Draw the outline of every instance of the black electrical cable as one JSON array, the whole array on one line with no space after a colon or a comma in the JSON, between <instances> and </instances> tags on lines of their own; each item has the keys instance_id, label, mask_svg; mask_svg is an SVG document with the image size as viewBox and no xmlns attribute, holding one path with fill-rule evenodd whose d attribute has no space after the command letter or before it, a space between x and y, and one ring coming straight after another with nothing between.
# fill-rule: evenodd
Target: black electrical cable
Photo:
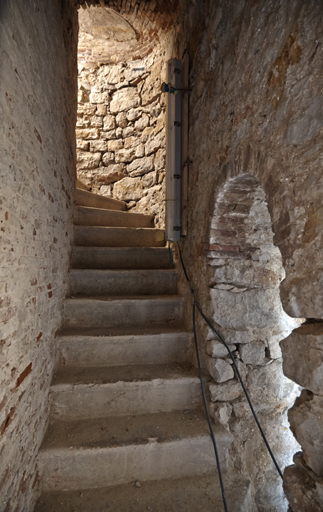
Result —
<instances>
[{"instance_id":1,"label":"black electrical cable","mask_svg":"<svg viewBox=\"0 0 323 512\"><path fill-rule=\"evenodd\" d=\"M208 318L204 314L201 308L197 302L195 296L195 292L192 286L185 267L180 247L177 241L177 245L179 252L181 264L187 281L188 281L195 305L202 317L212 330L219 338L227 350L229 354L241 385L248 402L250 408L254 418L264 442L268 451L277 470L281 478L283 479L283 475L277 462L267 440L256 414L247 391L243 382L239 371L236 364L234 357L221 333L213 326Z\"/></svg>"},{"instance_id":2,"label":"black electrical cable","mask_svg":"<svg viewBox=\"0 0 323 512\"><path fill-rule=\"evenodd\" d=\"M195 347L198 366L199 376L201 385L203 400L207 418L209 428L211 437L213 444L216 460L218 471L219 480L221 489L223 503L225 512L228 512L226 501L224 488L221 471L219 457L214 434L207 406L207 402L205 394L204 385L199 355L197 339L195 317L195 308L196 306L195 299L193 299L193 326Z\"/></svg>"},{"instance_id":3,"label":"black electrical cable","mask_svg":"<svg viewBox=\"0 0 323 512\"><path fill-rule=\"evenodd\" d=\"M169 241L168 246L169 252L170 266L172 269L173 265L173 261L171 248L170 243Z\"/></svg>"}]
</instances>

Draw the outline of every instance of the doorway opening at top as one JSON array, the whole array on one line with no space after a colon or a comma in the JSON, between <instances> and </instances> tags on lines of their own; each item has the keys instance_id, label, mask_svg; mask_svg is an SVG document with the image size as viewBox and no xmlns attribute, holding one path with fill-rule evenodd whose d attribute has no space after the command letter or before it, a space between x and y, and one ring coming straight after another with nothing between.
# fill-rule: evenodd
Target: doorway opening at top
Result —
<instances>
[{"instance_id":1,"label":"doorway opening at top","mask_svg":"<svg viewBox=\"0 0 323 512\"><path fill-rule=\"evenodd\" d=\"M161 84L166 75L166 62L171 55L172 45L172 2L168 2L168 13L156 2L135 2L120 2L120 7L111 2L102 0L99 5L83 6L79 11L78 72L78 112L76 128L77 150L77 175L79 186L98 194L126 202L129 211L154 215L155 226L161 228L165 226L165 161L166 151L165 128L165 99L161 92Z\"/></svg>"}]
</instances>

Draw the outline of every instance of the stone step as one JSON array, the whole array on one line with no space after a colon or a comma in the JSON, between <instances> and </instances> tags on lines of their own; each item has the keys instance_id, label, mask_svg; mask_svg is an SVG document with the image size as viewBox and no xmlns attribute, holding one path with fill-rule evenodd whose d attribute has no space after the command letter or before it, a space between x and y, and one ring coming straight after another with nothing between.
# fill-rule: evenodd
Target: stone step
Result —
<instances>
[{"instance_id":1,"label":"stone step","mask_svg":"<svg viewBox=\"0 0 323 512\"><path fill-rule=\"evenodd\" d=\"M127 247L123 248L115 247L84 247L80 246L72 248L71 264L71 268L98 269L166 269L170 268L169 248Z\"/></svg>"},{"instance_id":2,"label":"stone step","mask_svg":"<svg viewBox=\"0 0 323 512\"><path fill-rule=\"evenodd\" d=\"M120 336L155 335L162 333L171 333L175 332L182 333L187 332L186 326L182 324L176 327L163 324L149 325L149 327L145 324L137 326L130 325L120 325L108 328L104 327L82 327L78 326L70 327L62 327L58 333L62 336L95 336L99 337L106 336Z\"/></svg>"},{"instance_id":3,"label":"stone step","mask_svg":"<svg viewBox=\"0 0 323 512\"><path fill-rule=\"evenodd\" d=\"M153 365L110 367L59 367L56 372L50 389L51 405L51 414L53 418L77 419L106 417L163 412L169 412L176 410L195 409L201 402L201 395L200 382L195 369L189 365L170 364L164 365Z\"/></svg>"},{"instance_id":4,"label":"stone step","mask_svg":"<svg viewBox=\"0 0 323 512\"><path fill-rule=\"evenodd\" d=\"M74 244L78 246L114 247L161 247L165 246L164 231L159 229L149 228L119 227L103 227L81 226L74 226Z\"/></svg>"},{"instance_id":5,"label":"stone step","mask_svg":"<svg viewBox=\"0 0 323 512\"><path fill-rule=\"evenodd\" d=\"M184 362L188 360L190 356L190 351L192 334L187 332L172 332L165 333L142 335L106 336L80 335L62 336L58 338L58 364L68 366L112 366L135 365L141 364L143 361L147 364L166 364L176 362Z\"/></svg>"},{"instance_id":6,"label":"stone step","mask_svg":"<svg viewBox=\"0 0 323 512\"><path fill-rule=\"evenodd\" d=\"M121 296L132 295L150 295L154 294L161 295L171 295L177 293L177 275L175 270L97 270L75 269L70 271L69 276L69 293L71 296L80 295L86 296L97 295L117 295Z\"/></svg>"},{"instance_id":7,"label":"stone step","mask_svg":"<svg viewBox=\"0 0 323 512\"><path fill-rule=\"evenodd\" d=\"M145 327L149 333L149 328L166 325L170 327L176 327L182 324L183 303L183 299L176 295L170 296L140 296L125 298L100 296L102 297L80 298L66 299L64 303L64 309L63 326L66 328L100 328L133 327Z\"/></svg>"},{"instance_id":8,"label":"stone step","mask_svg":"<svg viewBox=\"0 0 323 512\"><path fill-rule=\"evenodd\" d=\"M88 512L102 512L107 510L111 512L142 512L146 511L159 512L223 512L223 507L220 488L217 475L213 472L205 475L182 478L175 478L141 482L137 483L133 482L117 486L103 487L96 489L88 489L81 491L61 491L43 492L37 503L34 512L73 512L77 511ZM256 510L252 502L250 481L240 475L224 474L224 484L229 512L252 512Z\"/></svg>"},{"instance_id":9,"label":"stone step","mask_svg":"<svg viewBox=\"0 0 323 512\"><path fill-rule=\"evenodd\" d=\"M76 188L74 193L74 197L75 203L79 206L86 206L95 208L126 211L127 207L125 202L110 198L106 197L84 190Z\"/></svg>"},{"instance_id":10,"label":"stone step","mask_svg":"<svg viewBox=\"0 0 323 512\"><path fill-rule=\"evenodd\" d=\"M51 423L39 454L39 468L44 491L57 490L77 490L129 483L135 480L144 481L200 475L216 470L216 462L206 419L202 411L196 410L185 413L181 411L135 416L89 419L82 421L56 421ZM215 427L220 460L224 471L227 465L227 453L232 440L232 435L220 427Z\"/></svg>"},{"instance_id":11,"label":"stone step","mask_svg":"<svg viewBox=\"0 0 323 512\"><path fill-rule=\"evenodd\" d=\"M124 211L110 210L97 208L93 208L81 206L76 206L74 209L74 225L91 226L127 227L139 227L154 228L154 216L128 212Z\"/></svg>"}]
</instances>

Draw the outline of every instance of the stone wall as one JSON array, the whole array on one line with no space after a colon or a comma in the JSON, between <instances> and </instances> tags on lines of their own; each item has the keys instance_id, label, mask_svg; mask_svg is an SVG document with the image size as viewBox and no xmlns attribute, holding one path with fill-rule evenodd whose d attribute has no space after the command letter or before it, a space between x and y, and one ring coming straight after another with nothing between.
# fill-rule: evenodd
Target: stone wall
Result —
<instances>
[{"instance_id":1,"label":"stone wall","mask_svg":"<svg viewBox=\"0 0 323 512\"><path fill-rule=\"evenodd\" d=\"M294 317L304 317L307 321L281 343L284 373L304 388L288 415L291 427L302 448L284 474L284 488L293 512L322 510L323 504L322 348L322 248L323 238L322 127L323 8L321 2L296 0L281 2L274 0L180 0L179 20L172 19L178 2L106 0L106 4L123 16L136 30L134 61L128 65L124 57L110 60L107 52L99 66L91 62L92 54L82 50L90 67L80 70L85 83L79 88L83 109L78 130L93 130L94 137L78 137L85 161L98 159L95 168L109 175L109 165L119 165L126 176L115 182L93 182L93 188L101 193L126 193L123 179L144 193L142 197L126 199L130 208L148 212L151 204L150 194L164 183L150 184L162 178L163 167L154 166L162 144L150 153L150 146L164 131L155 132L163 110L163 100L142 104L146 89L154 95L164 77L160 62L154 60L153 47L165 63L172 55L181 58L187 48L191 61L190 127L189 232L183 243L184 257L196 291L206 313L213 317L230 341L261 417L265 393L266 433L285 426L277 422L274 405L279 398L278 416L282 414L286 393L280 371L278 341L292 326L280 310L276 292L282 278L279 254L269 243L268 223L259 230L257 220L264 215L267 203L275 245L279 248L286 277L279 286L284 310ZM1 190L1 307L0 472L1 511L31 510L37 479L35 460L47 419L47 394L55 358L55 334L60 325L62 302L65 296L73 203L74 115L76 27L75 11L69 13L68 2L17 1L3 0L0 7L1 39ZM267 491L276 487L274 469L240 397L231 395L220 401L223 373L235 384L228 362L218 351L218 344L200 327L202 339L206 339L204 362L217 381L210 387L213 417L237 435L232 458L236 471L248 471L253 480L258 511L282 511L281 497ZM217 199L238 177L249 175L257 182L247 184L254 197L225 199L224 214ZM134 161L153 157L154 168L137 176L128 155L134 153ZM125 79L135 62L144 62L148 73ZM223 215L236 221L223 232L218 223ZM111 105L120 104L123 98L135 102L130 108L111 110ZM263 473L258 481L256 468L264 468L268 484L262 493ZM106 77L114 74L117 65L121 79L111 84ZM234 215L246 214L242 233ZM92 168L83 168L85 177L92 186ZM149 117L145 107L157 106L156 115ZM115 136L100 139L100 132L115 131ZM283 322L277 326L271 321L279 314ZM90 80L102 77L99 88ZM132 109L141 117L128 119ZM243 235L239 243L232 243L239 233ZM100 142L108 145L101 149L94 145ZM142 130L136 122L148 123ZM177 36L175 53L172 37ZM244 294L253 300L241 300Z\"/></svg>"},{"instance_id":2,"label":"stone wall","mask_svg":"<svg viewBox=\"0 0 323 512\"><path fill-rule=\"evenodd\" d=\"M165 99L160 90L161 83L166 80L166 64L168 59L175 56L173 43L175 35L180 27L175 21L179 0L166 0L162 2L151 0L100 0L88 0L86 6L84 1L77 2L84 8L79 10L80 25L78 50L79 70L79 109L77 125L78 162L77 167L79 179L88 185L93 192L123 200L132 211L154 215L156 227L164 227L165 201Z\"/></svg>"},{"instance_id":3,"label":"stone wall","mask_svg":"<svg viewBox=\"0 0 323 512\"><path fill-rule=\"evenodd\" d=\"M176 12L178 7L178 0L75 0L75 5L79 7L80 17L85 12L92 11L99 26L97 30L91 30L90 34L82 33L82 25L79 39L78 52L84 62L97 62L108 64L140 59L146 57L158 44L162 43L164 52L167 47L169 36L175 29ZM131 31L136 37L130 36ZM168 41L164 41L166 34ZM105 44L108 39L110 44Z\"/></svg>"},{"instance_id":4,"label":"stone wall","mask_svg":"<svg viewBox=\"0 0 323 512\"><path fill-rule=\"evenodd\" d=\"M0 149L1 158L0 237L1 242L0 287L0 511L5 512L32 511L37 487L36 456L40 446L48 417L48 392L55 360L55 336L61 324L61 313L67 287L67 274L72 233L73 198L75 155L76 85L76 46L77 22L75 10L69 7L69 3L56 0L45 2L41 0L3 0L0 7L1 88L0 109L1 124Z\"/></svg>"},{"instance_id":5,"label":"stone wall","mask_svg":"<svg viewBox=\"0 0 323 512\"><path fill-rule=\"evenodd\" d=\"M160 91L161 77L164 72L164 64L159 46L145 59L110 65L95 65L91 67L80 64L78 80L79 86L79 99L76 135L77 139L77 177L94 192L127 202L128 210L155 215L155 224L159 227L164 227L165 165L165 103Z\"/></svg>"},{"instance_id":6,"label":"stone wall","mask_svg":"<svg viewBox=\"0 0 323 512\"><path fill-rule=\"evenodd\" d=\"M313 328L323 317L322 284L322 210L323 195L322 168L322 86L321 71L323 62L322 29L323 8L321 3L297 0L278 3L274 1L207 1L202 4L193 0L181 3L181 33L177 45L179 57L188 46L191 64L190 83L190 148L189 205L189 233L183 244L183 253L200 299L206 311L212 315L214 311L209 294L209 275L206 270L208 264L209 232L219 194L228 180L240 175L248 174L254 177L264 190L274 234L274 243L280 250L286 275L279 288L284 309L289 315L308 319L305 324L291 334L288 342L282 344L285 372L306 389L289 414L293 431L302 446L304 457L295 456L295 464L285 471L285 490L293 512L322 509L321 472L309 447L313 440L309 431L316 432L316 457L323 456L321 411L320 407L323 387L320 377L319 360L313 367L305 362L313 359L313 351L321 351L320 331ZM239 312L233 307L218 313L217 320L220 327L227 329L228 316L234 320ZM263 466L272 467L270 460L264 453L261 458ZM267 510L256 494L259 510ZM308 353L304 348L308 341L311 347ZM273 504L271 510L282 510ZM248 461L249 466L255 462L253 458ZM303 362L297 367L299 356Z\"/></svg>"},{"instance_id":7,"label":"stone wall","mask_svg":"<svg viewBox=\"0 0 323 512\"><path fill-rule=\"evenodd\" d=\"M287 467L284 474L284 489L293 511L310 510L314 512L320 512L323 508L323 427L322 423L323 407L323 323L309 320L297 329L287 338L281 342L284 374L304 388L292 407L289 411L288 416L291 430L301 446L302 452L296 453L293 460L295 465Z\"/></svg>"},{"instance_id":8,"label":"stone wall","mask_svg":"<svg viewBox=\"0 0 323 512\"><path fill-rule=\"evenodd\" d=\"M207 255L211 305L209 313L216 325L221 325L221 331L227 341L234 356L237 367L245 384L273 452L282 469L292 462L292 456L299 447L288 428L287 409L292 405L299 388L283 375L281 353L279 342L300 325L299 321L290 317L283 311L278 288L285 274L279 249L273 245L273 234L264 192L255 178L247 173L235 178L228 180L218 195L211 222L209 249ZM287 509L278 473L272 464L262 464L267 455L266 449L261 439L243 391L226 350L211 330L206 333L206 365L215 383L210 386L211 412L215 420L235 434L232 455L236 467L239 460L244 472L248 472L254 483L258 511Z\"/></svg>"}]
</instances>

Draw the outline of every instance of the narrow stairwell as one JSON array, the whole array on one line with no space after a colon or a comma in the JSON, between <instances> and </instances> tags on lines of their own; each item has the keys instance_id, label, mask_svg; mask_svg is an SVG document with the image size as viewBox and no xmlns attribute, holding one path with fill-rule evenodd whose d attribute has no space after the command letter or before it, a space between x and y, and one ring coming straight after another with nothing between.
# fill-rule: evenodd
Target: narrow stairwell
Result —
<instances>
[{"instance_id":1,"label":"narrow stairwell","mask_svg":"<svg viewBox=\"0 0 323 512\"><path fill-rule=\"evenodd\" d=\"M213 449L202 407L200 385L196 369L190 364L192 335L183 328L183 299L178 295L176 270L170 268L168 250L165 246L163 231L153 228L153 217L127 212L125 203L77 189L75 199L75 240L71 260L69 295L66 299L63 326L58 341L59 356L50 391L51 410L49 426L39 455L39 464L42 493L36 505L35 512L120 512L223 511ZM249 482L241 477L233 482L227 477L229 512L251 511ZM233 437L224 429L215 427L222 469L227 468L228 452Z\"/></svg>"}]
</instances>

